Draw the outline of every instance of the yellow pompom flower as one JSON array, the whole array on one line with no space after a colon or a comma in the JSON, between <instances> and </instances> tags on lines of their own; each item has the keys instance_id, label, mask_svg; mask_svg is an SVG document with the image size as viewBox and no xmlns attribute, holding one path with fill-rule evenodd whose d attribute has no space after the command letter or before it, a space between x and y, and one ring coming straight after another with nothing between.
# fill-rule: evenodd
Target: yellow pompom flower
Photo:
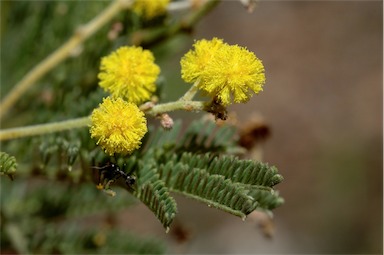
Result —
<instances>
[{"instance_id":1,"label":"yellow pompom flower","mask_svg":"<svg viewBox=\"0 0 384 255\"><path fill-rule=\"evenodd\" d=\"M97 144L101 146L107 154L112 155L115 153L128 154L141 146L141 140L147 131L146 119L143 112L133 103L127 102L120 98L112 98L108 97L103 99L103 102L92 112L91 119L92 124L90 130L91 137L97 139Z\"/></svg>"},{"instance_id":2,"label":"yellow pompom flower","mask_svg":"<svg viewBox=\"0 0 384 255\"><path fill-rule=\"evenodd\" d=\"M165 13L167 9L168 3L169 5L170 0L135 0L135 1L132 8L134 12L135 12L139 15L145 17L147 20Z\"/></svg>"},{"instance_id":3,"label":"yellow pompom flower","mask_svg":"<svg viewBox=\"0 0 384 255\"><path fill-rule=\"evenodd\" d=\"M154 56L150 51L144 50L140 47L128 47L124 46L107 56L102 58L101 63L99 77L100 81L99 85L115 97L121 97L132 103L139 104L149 100L156 88L156 81L160 72L160 68L154 63Z\"/></svg>"},{"instance_id":4,"label":"yellow pompom flower","mask_svg":"<svg viewBox=\"0 0 384 255\"><path fill-rule=\"evenodd\" d=\"M254 54L243 47L236 45L229 45L216 38L210 41L199 41L195 43L194 50L189 51L181 60L182 78L187 82L195 82L198 78L200 81L197 85L198 88L215 99L225 107L233 102L238 103L247 102L253 94L262 91L265 80L264 67L261 61Z\"/></svg>"},{"instance_id":5,"label":"yellow pompom flower","mask_svg":"<svg viewBox=\"0 0 384 255\"><path fill-rule=\"evenodd\" d=\"M222 39L214 38L210 41L204 39L199 41L194 44L194 49L187 52L181 60L181 75L183 80L191 83L196 81L201 76L207 65L219 53L219 49L225 45Z\"/></svg>"}]
</instances>

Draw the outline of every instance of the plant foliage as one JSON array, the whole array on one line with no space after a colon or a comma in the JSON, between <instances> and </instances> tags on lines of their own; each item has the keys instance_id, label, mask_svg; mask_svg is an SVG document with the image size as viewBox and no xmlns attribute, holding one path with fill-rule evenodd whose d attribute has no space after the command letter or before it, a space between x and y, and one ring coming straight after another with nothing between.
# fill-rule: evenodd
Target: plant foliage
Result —
<instances>
[{"instance_id":1,"label":"plant foliage","mask_svg":"<svg viewBox=\"0 0 384 255\"><path fill-rule=\"evenodd\" d=\"M283 203L283 200L272 187L281 182L283 178L278 173L276 167L264 163L241 159L227 153L235 151L241 152L241 148L236 144L236 127L227 125L219 127L211 120L207 118L202 118L191 123L184 132L181 120L177 121L172 130L166 131L162 128L151 127L150 131L143 141L142 149L127 157L108 158L101 150L94 150L89 153L89 149L84 145L89 144L89 136L83 136L85 141L76 140L71 142L69 138L58 135L50 136L42 141L39 146L40 167L37 172L55 179L68 179L74 182L93 180L96 185L100 180L100 174L93 167L106 165L110 160L121 166L122 170L135 176L136 183L132 194L145 204L156 216L167 230L177 213L177 205L170 193L178 193L224 211L243 218L254 210L270 211ZM122 181L116 183L129 191ZM52 163L56 166L60 167L52 167Z\"/></svg>"},{"instance_id":2,"label":"plant foliage","mask_svg":"<svg viewBox=\"0 0 384 255\"><path fill-rule=\"evenodd\" d=\"M161 128L152 131L149 136L145 139L142 150L136 153L134 157L120 158L120 164L130 165L124 170L136 173L137 181L137 190L134 194L151 209L167 229L177 212L175 203L169 192L178 193L243 218L255 209L269 211L282 204L283 200L272 187L281 182L283 178L277 172L277 168L263 163L250 160L242 160L234 156L225 155L228 151L241 151L235 142L235 134L236 128L232 126L217 127L212 120L203 118L193 122L182 135L181 122L177 122L171 131L166 131ZM223 133L227 139L222 142ZM185 139L177 139L181 136ZM148 198L147 194L152 194Z\"/></svg>"},{"instance_id":3,"label":"plant foliage","mask_svg":"<svg viewBox=\"0 0 384 255\"><path fill-rule=\"evenodd\" d=\"M273 188L283 179L275 167L264 163L241 159L237 156L245 151L237 142L237 128L230 125L219 126L211 119L204 117L187 124L177 119L170 131L150 124L149 131L142 141L142 147L129 156L108 157L91 139L87 128L30 138L1 142L0 173L15 179L1 178L1 233L1 247L4 252L25 254L30 253L62 254L85 253L145 253L164 253L164 248L157 241L109 229L106 219L100 219L100 214L105 214L109 220L118 212L139 202L145 204L168 231L177 213L177 204L172 194L177 193L240 217L244 218L254 210L270 211L282 204L283 200ZM81 54L68 59L39 81L38 88L27 92L1 125L2 128L50 122L89 115L107 94L97 87L97 72L101 57L116 48L142 36L142 45L160 50L163 55L174 54L173 41L167 45L168 39L180 33L190 32L191 27L204 13L192 13L185 22L164 17L149 22L141 20L132 12L124 12L115 21L124 27L115 40L109 40L107 36L113 29L113 25L105 26L80 48ZM2 96L29 70L69 38L78 27L97 15L108 3L103 1L92 4L75 1L47 2L8 2L2 3L2 50L2 61L8 64L2 66L1 84ZM104 181L99 169L111 162L119 166L122 171L136 180L134 186L129 188L121 177ZM107 189L112 188L118 192L113 198L98 190L95 185L111 181L112 186L104 187L108 194L113 194Z\"/></svg>"},{"instance_id":4,"label":"plant foliage","mask_svg":"<svg viewBox=\"0 0 384 255\"><path fill-rule=\"evenodd\" d=\"M8 154L4 152L0 152L0 174L4 174L9 176L12 180L13 179L13 175L16 171L17 167L17 165L15 157L11 156Z\"/></svg>"}]
</instances>

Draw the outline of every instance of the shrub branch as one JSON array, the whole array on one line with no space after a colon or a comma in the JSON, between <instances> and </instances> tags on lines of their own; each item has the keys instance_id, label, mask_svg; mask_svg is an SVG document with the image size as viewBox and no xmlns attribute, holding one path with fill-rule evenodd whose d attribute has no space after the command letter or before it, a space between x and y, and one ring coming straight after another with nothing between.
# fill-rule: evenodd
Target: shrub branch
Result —
<instances>
[{"instance_id":1,"label":"shrub branch","mask_svg":"<svg viewBox=\"0 0 384 255\"><path fill-rule=\"evenodd\" d=\"M90 116L85 116L87 117L82 117L58 122L42 124L28 126L15 128L6 129L0 131L0 141L7 140L24 137L39 135L67 130L77 128L85 127L91 125ZM196 112L203 111L205 107L205 103L201 101L182 101L178 100L178 101L156 105L150 109L146 110L146 114L153 116L156 116L162 113L164 113L177 110L196 111Z\"/></svg>"}]
</instances>

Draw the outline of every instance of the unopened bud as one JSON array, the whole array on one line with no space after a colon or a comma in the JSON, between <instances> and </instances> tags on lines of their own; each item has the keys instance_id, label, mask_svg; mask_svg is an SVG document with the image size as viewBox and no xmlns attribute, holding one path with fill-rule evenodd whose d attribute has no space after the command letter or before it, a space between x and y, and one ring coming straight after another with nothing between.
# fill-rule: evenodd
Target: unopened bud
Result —
<instances>
[{"instance_id":1,"label":"unopened bud","mask_svg":"<svg viewBox=\"0 0 384 255\"><path fill-rule=\"evenodd\" d=\"M174 121L173 120L167 113L164 113L159 116L160 117L160 121L161 125L164 129L168 130L172 129L173 125L174 125Z\"/></svg>"}]
</instances>

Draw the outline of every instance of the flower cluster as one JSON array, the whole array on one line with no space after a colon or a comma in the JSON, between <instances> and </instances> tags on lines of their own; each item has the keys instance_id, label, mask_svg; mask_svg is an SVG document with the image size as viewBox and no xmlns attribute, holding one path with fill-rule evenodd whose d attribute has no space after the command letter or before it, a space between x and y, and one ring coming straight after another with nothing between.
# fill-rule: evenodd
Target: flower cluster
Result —
<instances>
[{"instance_id":1,"label":"flower cluster","mask_svg":"<svg viewBox=\"0 0 384 255\"><path fill-rule=\"evenodd\" d=\"M109 155L113 155L115 153L128 154L141 146L141 140L147 131L146 120L143 113L135 104L127 102L120 98L111 98L109 97L104 99L97 109L93 110L91 117L92 125L90 129L91 137L97 139L97 144L101 146Z\"/></svg>"},{"instance_id":2,"label":"flower cluster","mask_svg":"<svg viewBox=\"0 0 384 255\"><path fill-rule=\"evenodd\" d=\"M92 125L90 129L91 137L97 139L97 144L101 146L108 154L112 155L116 153L128 154L141 146L141 140L147 131L146 120L143 112L139 110L137 105L149 100L156 89L156 81L160 72L160 68L154 63L154 56L150 51L144 50L140 47L122 47L102 59L100 69L99 77L100 81L99 85L106 90L111 93L112 97L105 98L98 108L94 110L91 116Z\"/></svg>"},{"instance_id":3,"label":"flower cluster","mask_svg":"<svg viewBox=\"0 0 384 255\"><path fill-rule=\"evenodd\" d=\"M99 76L100 81L99 85L111 93L112 97L105 98L100 106L94 110L91 116L92 125L90 129L91 137L97 139L97 143L111 156L115 153L128 154L140 147L141 140L147 131L146 120L144 114L137 105L149 100L156 89L156 81L161 70L154 62L154 57L151 52L140 47L122 47L102 59ZM191 83L213 99L211 107L208 111L214 113L218 118L225 119L227 106L233 102L238 103L248 101L253 94L261 91L265 82L264 66L256 56L245 48L237 45L229 45L220 39L214 38L210 40L199 40L194 45L194 49L185 54L181 60L181 73L184 80ZM173 120L163 112L162 117L162 125L167 128L172 127ZM141 3L153 1L135 1L136 4Z\"/></svg>"},{"instance_id":4,"label":"flower cluster","mask_svg":"<svg viewBox=\"0 0 384 255\"><path fill-rule=\"evenodd\" d=\"M136 0L133 5L133 11L147 19L151 19L154 17L164 14L166 11L166 9L170 0Z\"/></svg>"},{"instance_id":5,"label":"flower cluster","mask_svg":"<svg viewBox=\"0 0 384 255\"><path fill-rule=\"evenodd\" d=\"M160 72L160 68L154 63L154 56L150 51L144 50L140 47L136 47L122 47L102 59L98 77L100 81L99 85L110 93L115 97L121 97L132 103L140 104L150 99L151 96L156 89L156 81Z\"/></svg>"},{"instance_id":6,"label":"flower cluster","mask_svg":"<svg viewBox=\"0 0 384 255\"><path fill-rule=\"evenodd\" d=\"M195 82L199 81L196 86L224 106L231 104L233 100L234 103L247 102L253 94L251 92L257 93L261 91L265 81L264 67L261 61L254 54L243 47L236 45L229 45L225 43L221 39L213 38L211 41L203 40L197 41L194 45L194 50L190 50L181 60L181 68L182 78L187 82Z\"/></svg>"}]
</instances>

